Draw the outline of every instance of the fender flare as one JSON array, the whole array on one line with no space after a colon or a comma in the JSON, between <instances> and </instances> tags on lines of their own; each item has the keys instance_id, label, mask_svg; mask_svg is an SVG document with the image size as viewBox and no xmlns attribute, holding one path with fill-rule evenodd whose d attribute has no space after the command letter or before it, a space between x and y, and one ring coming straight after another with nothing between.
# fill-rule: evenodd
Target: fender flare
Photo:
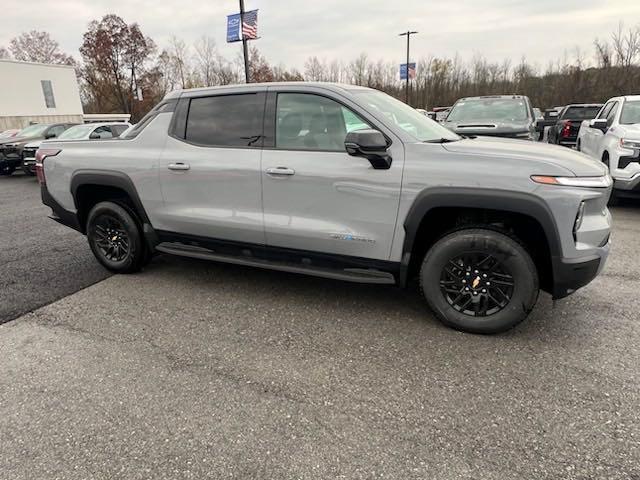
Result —
<instances>
[{"instance_id":1,"label":"fender flare","mask_svg":"<svg viewBox=\"0 0 640 480\"><path fill-rule=\"evenodd\" d=\"M488 209L526 215L537 221L544 231L552 258L561 256L561 241L559 232L551 210L545 202L537 196L529 193L481 188L455 187L432 187L424 190L418 194L409 210L404 222L405 237L403 245L400 270L400 278L401 284L406 285L415 240L422 220L432 209L440 207L450 207Z\"/></svg>"},{"instance_id":2,"label":"fender flare","mask_svg":"<svg viewBox=\"0 0 640 480\"><path fill-rule=\"evenodd\" d=\"M70 184L70 190L78 213L81 207L78 202L77 193L79 188L85 185L93 185L113 187L123 190L130 198L136 211L140 218L145 235L152 230L151 224L134 184L130 177L124 173L118 171L108 170L95 170L77 170L72 176Z\"/></svg>"}]
</instances>

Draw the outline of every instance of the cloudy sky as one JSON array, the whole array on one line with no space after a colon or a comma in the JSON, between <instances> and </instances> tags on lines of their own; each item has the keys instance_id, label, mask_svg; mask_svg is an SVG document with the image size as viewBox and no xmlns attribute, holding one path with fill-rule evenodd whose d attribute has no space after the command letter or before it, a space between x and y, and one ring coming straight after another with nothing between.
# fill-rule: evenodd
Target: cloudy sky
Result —
<instances>
[{"instance_id":1,"label":"cloudy sky","mask_svg":"<svg viewBox=\"0 0 640 480\"><path fill-rule=\"evenodd\" d=\"M420 31L412 40L412 57L429 55L452 56L458 53L466 60L479 52L492 61L509 58L515 63L523 56L541 66L579 48L591 58L594 37L606 38L623 20L628 27L640 23L640 0L405 0L401 1L385 0L245 0L246 9L259 8L259 39L256 44L272 63L302 68L306 58L312 55L328 59L338 58L349 60L364 51L373 59L382 58L397 61L403 59L405 45L397 33L410 29ZM116 13L129 22L139 22L144 33L150 36L162 47L173 34L190 43L202 35L213 36L222 55L232 58L240 49L239 44L225 44L226 15L238 11L238 0L172 0L135 0L108 2L81 0L3 0L0 46L6 46L13 36L30 29L46 30L59 42L64 50L76 57L88 22L107 13Z\"/></svg>"}]
</instances>

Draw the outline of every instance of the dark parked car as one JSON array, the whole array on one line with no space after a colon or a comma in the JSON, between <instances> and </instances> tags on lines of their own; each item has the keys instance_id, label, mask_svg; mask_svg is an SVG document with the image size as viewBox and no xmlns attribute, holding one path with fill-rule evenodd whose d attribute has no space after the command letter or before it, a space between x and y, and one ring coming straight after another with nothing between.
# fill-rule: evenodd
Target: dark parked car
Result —
<instances>
[{"instance_id":1,"label":"dark parked car","mask_svg":"<svg viewBox=\"0 0 640 480\"><path fill-rule=\"evenodd\" d=\"M67 129L76 124L68 123L57 123L53 124L37 124L31 125L23 129L14 136L10 138L0 139L0 175L4 176L12 174L17 168L22 166L23 150L26 144L38 140L42 140L55 138Z\"/></svg>"},{"instance_id":2,"label":"dark parked car","mask_svg":"<svg viewBox=\"0 0 640 480\"><path fill-rule=\"evenodd\" d=\"M460 99L454 104L444 123L446 127L458 134L469 136L492 136L532 140L537 139L536 122L532 105L528 97L517 95L496 95L492 96L470 97Z\"/></svg>"},{"instance_id":3,"label":"dark parked car","mask_svg":"<svg viewBox=\"0 0 640 480\"><path fill-rule=\"evenodd\" d=\"M602 107L602 104L572 104L564 107L560 113L555 123L549 128L547 140L550 143L571 147L575 146L582 121L594 119Z\"/></svg>"}]
</instances>

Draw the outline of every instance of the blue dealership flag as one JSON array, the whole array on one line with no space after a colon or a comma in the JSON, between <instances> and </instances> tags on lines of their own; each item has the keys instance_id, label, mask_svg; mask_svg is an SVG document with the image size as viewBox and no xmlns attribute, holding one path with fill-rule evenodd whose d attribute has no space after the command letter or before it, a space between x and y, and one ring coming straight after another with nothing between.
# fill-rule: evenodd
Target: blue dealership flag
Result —
<instances>
[{"instance_id":1,"label":"blue dealership flag","mask_svg":"<svg viewBox=\"0 0 640 480\"><path fill-rule=\"evenodd\" d=\"M242 41L241 32L241 16L238 12L237 14L228 15L227 20L227 43L233 42Z\"/></svg>"},{"instance_id":2,"label":"blue dealership flag","mask_svg":"<svg viewBox=\"0 0 640 480\"><path fill-rule=\"evenodd\" d=\"M409 79L411 79L415 78L416 74L416 63L409 63L408 66L408 71ZM400 67L400 79L402 80L406 80L407 78L407 64L401 64Z\"/></svg>"}]
</instances>

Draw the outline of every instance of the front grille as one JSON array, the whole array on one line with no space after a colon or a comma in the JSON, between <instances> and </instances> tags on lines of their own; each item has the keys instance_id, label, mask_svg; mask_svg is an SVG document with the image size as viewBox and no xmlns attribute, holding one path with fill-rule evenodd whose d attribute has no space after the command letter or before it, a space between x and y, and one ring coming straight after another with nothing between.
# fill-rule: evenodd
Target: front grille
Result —
<instances>
[{"instance_id":1,"label":"front grille","mask_svg":"<svg viewBox=\"0 0 640 480\"><path fill-rule=\"evenodd\" d=\"M23 151L23 158L35 158L35 156L37 149L33 148L25 148Z\"/></svg>"}]
</instances>

